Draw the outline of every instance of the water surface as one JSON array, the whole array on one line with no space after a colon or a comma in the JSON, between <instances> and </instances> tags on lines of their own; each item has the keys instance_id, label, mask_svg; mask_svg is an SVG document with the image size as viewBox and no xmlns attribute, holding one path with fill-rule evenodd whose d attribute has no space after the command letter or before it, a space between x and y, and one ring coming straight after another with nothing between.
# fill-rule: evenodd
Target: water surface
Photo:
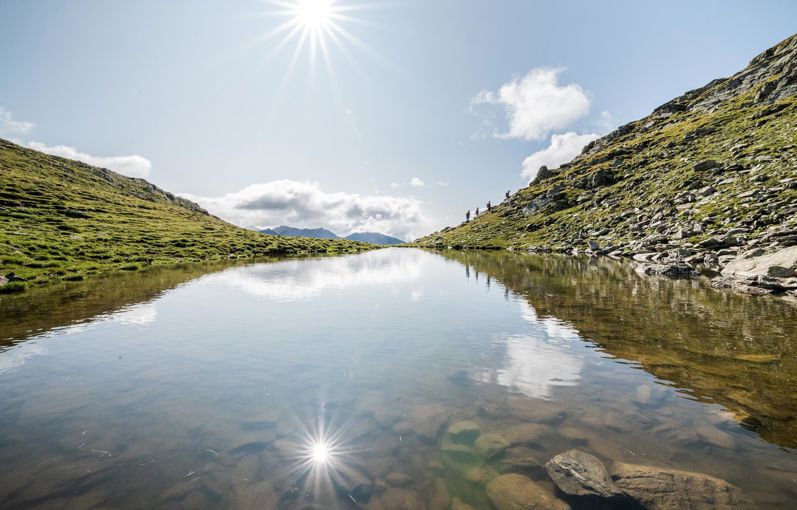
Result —
<instances>
[{"instance_id":1,"label":"water surface","mask_svg":"<svg viewBox=\"0 0 797 510\"><path fill-rule=\"evenodd\" d=\"M762 508L784 508L797 502L797 476L794 375L797 371L797 307L782 300L731 295L708 290L704 283L640 279L627 264L610 261L500 253L434 253L393 248L355 256L257 264L205 274L188 270L125 277L124 284L91 284L0 301L0 479L0 508L392 508L398 495L419 508L439 508L445 494L489 510L483 484L507 466L499 459L452 458L442 439L447 426L463 420L474 420L483 431L503 434L541 462L574 446L602 458L706 473L736 484Z\"/></svg>"}]
</instances>

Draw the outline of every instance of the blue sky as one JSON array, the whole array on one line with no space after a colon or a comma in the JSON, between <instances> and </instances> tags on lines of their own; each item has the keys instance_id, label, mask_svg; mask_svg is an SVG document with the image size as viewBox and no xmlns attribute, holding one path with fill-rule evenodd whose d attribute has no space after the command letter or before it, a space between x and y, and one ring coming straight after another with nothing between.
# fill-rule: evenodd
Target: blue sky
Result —
<instances>
[{"instance_id":1,"label":"blue sky","mask_svg":"<svg viewBox=\"0 0 797 510\"><path fill-rule=\"evenodd\" d=\"M265 37L291 18L286 7L258 0L141 0L128 2L100 0L4 0L0 5L0 136L44 150L143 176L170 191L187 194L223 217L250 228L274 225L323 226L345 235L352 230L377 230L408 238L460 221L467 209L500 200L506 190L522 187L541 162L560 162L591 137L644 115L672 97L743 68L752 57L793 33L797 2L789 1L481 1L337 0L347 18L335 21L350 37L338 36L339 46L327 37L328 63L318 54L313 62L307 44L297 53L297 37L281 45L285 32Z\"/></svg>"}]
</instances>

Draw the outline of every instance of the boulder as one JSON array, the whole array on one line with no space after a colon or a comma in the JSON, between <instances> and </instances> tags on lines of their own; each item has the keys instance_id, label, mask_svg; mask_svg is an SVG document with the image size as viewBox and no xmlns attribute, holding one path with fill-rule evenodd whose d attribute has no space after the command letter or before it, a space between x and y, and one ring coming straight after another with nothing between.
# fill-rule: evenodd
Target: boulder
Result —
<instances>
[{"instance_id":1,"label":"boulder","mask_svg":"<svg viewBox=\"0 0 797 510\"><path fill-rule=\"evenodd\" d=\"M537 184L555 175L555 172L548 169L548 167L543 165L538 170L537 174L533 180L531 184Z\"/></svg>"},{"instance_id":2,"label":"boulder","mask_svg":"<svg viewBox=\"0 0 797 510\"><path fill-rule=\"evenodd\" d=\"M693 169L696 171L704 171L713 169L722 166L717 161L713 160L703 160L693 165Z\"/></svg>"},{"instance_id":3,"label":"boulder","mask_svg":"<svg viewBox=\"0 0 797 510\"><path fill-rule=\"evenodd\" d=\"M498 510L567 510L571 507L563 501L557 498L542 486L522 475L513 473L499 476L490 481L485 488L490 500Z\"/></svg>"},{"instance_id":4,"label":"boulder","mask_svg":"<svg viewBox=\"0 0 797 510\"><path fill-rule=\"evenodd\" d=\"M721 274L726 277L744 277L775 276L781 274L789 276L776 276L786 278L797 275L797 246L792 246L772 252L766 252L761 249L752 250L742 254L726 265ZM770 275L770 270L775 273Z\"/></svg>"},{"instance_id":5,"label":"boulder","mask_svg":"<svg viewBox=\"0 0 797 510\"><path fill-rule=\"evenodd\" d=\"M611 173L604 170L599 170L592 175L589 180L589 185L590 189L607 186L614 184L616 180L615 176Z\"/></svg>"},{"instance_id":6,"label":"boulder","mask_svg":"<svg viewBox=\"0 0 797 510\"><path fill-rule=\"evenodd\" d=\"M594 456L576 449L572 449L556 456L545 464L545 470L563 493L575 496L595 496L603 498L619 497L623 492L615 485L602 461Z\"/></svg>"},{"instance_id":7,"label":"boulder","mask_svg":"<svg viewBox=\"0 0 797 510\"><path fill-rule=\"evenodd\" d=\"M618 487L649 510L724 510L753 508L751 502L744 497L739 488L715 477L698 473L615 462L611 469L612 477Z\"/></svg>"}]
</instances>

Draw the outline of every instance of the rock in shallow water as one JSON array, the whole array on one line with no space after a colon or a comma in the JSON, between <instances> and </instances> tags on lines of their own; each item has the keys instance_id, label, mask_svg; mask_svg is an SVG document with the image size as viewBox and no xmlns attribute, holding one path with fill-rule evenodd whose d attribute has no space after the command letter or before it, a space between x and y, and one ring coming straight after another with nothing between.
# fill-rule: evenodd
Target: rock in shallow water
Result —
<instances>
[{"instance_id":1,"label":"rock in shallow water","mask_svg":"<svg viewBox=\"0 0 797 510\"><path fill-rule=\"evenodd\" d=\"M487 484L486 492L490 500L498 510L568 510L570 506L550 493L545 488L526 477L518 474L507 474L495 478Z\"/></svg>"},{"instance_id":2,"label":"rock in shallow water","mask_svg":"<svg viewBox=\"0 0 797 510\"><path fill-rule=\"evenodd\" d=\"M705 474L615 462L611 469L612 477L618 487L650 510L725 510L754 508L751 502L744 497L739 488L724 481Z\"/></svg>"},{"instance_id":3,"label":"rock in shallow water","mask_svg":"<svg viewBox=\"0 0 797 510\"><path fill-rule=\"evenodd\" d=\"M545 469L550 477L564 493L575 496L596 496L604 498L619 497L622 493L612 480L603 463L598 458L579 450L573 449L554 457L545 465Z\"/></svg>"},{"instance_id":4,"label":"rock in shallow water","mask_svg":"<svg viewBox=\"0 0 797 510\"><path fill-rule=\"evenodd\" d=\"M485 433L478 437L475 443L476 452L488 458L496 457L501 454L510 446L507 440L499 434L495 433Z\"/></svg>"}]
</instances>

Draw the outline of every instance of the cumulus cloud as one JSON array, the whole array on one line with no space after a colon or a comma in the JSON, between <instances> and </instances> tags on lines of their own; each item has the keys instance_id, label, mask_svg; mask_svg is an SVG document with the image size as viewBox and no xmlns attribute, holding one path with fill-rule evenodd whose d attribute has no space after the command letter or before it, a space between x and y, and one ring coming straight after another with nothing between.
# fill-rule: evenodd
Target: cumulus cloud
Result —
<instances>
[{"instance_id":1,"label":"cumulus cloud","mask_svg":"<svg viewBox=\"0 0 797 510\"><path fill-rule=\"evenodd\" d=\"M18 121L14 120L12 113L5 109L4 107L0 106L0 134L9 135L13 134L16 135L25 134L32 130L35 126L33 123L24 121Z\"/></svg>"},{"instance_id":2,"label":"cumulus cloud","mask_svg":"<svg viewBox=\"0 0 797 510\"><path fill-rule=\"evenodd\" d=\"M504 107L509 125L508 132L493 131L492 136L499 138L519 138L529 140L540 140L545 138L550 131L564 128L574 121L588 114L591 102L583 88L577 84L559 85L558 76L565 69L557 68L534 68L521 78L516 78L500 87L497 92L481 91L472 100L472 105L499 105Z\"/></svg>"},{"instance_id":3,"label":"cumulus cloud","mask_svg":"<svg viewBox=\"0 0 797 510\"><path fill-rule=\"evenodd\" d=\"M599 137L599 135L593 133L580 135L574 132L568 132L563 134L554 134L551 138L550 145L544 149L536 152L526 158L523 162L522 176L530 180L535 178L540 167L544 165L550 168L555 168L570 161L579 154L585 145Z\"/></svg>"},{"instance_id":4,"label":"cumulus cloud","mask_svg":"<svg viewBox=\"0 0 797 510\"><path fill-rule=\"evenodd\" d=\"M417 177L413 177L410 181L410 185L413 187L422 187L425 185L424 181Z\"/></svg>"},{"instance_id":5,"label":"cumulus cloud","mask_svg":"<svg viewBox=\"0 0 797 510\"><path fill-rule=\"evenodd\" d=\"M28 142L26 145L30 148L48 154L74 160L80 161L90 165L109 169L127 176L145 178L150 175L152 165L149 160L139 155L115 156L103 157L105 156L95 156L80 152L76 149L72 147L62 145L52 146L48 146L40 142Z\"/></svg>"},{"instance_id":6,"label":"cumulus cloud","mask_svg":"<svg viewBox=\"0 0 797 510\"><path fill-rule=\"evenodd\" d=\"M197 202L213 214L240 226L259 229L283 224L301 228L326 227L341 235L356 231L375 231L406 239L421 234L426 226L419 201L413 198L377 195L364 195L341 192L324 192L318 183L287 180L277 180L271 182L251 185L237 192L225 194L219 197L204 197L181 193L184 198Z\"/></svg>"}]
</instances>

